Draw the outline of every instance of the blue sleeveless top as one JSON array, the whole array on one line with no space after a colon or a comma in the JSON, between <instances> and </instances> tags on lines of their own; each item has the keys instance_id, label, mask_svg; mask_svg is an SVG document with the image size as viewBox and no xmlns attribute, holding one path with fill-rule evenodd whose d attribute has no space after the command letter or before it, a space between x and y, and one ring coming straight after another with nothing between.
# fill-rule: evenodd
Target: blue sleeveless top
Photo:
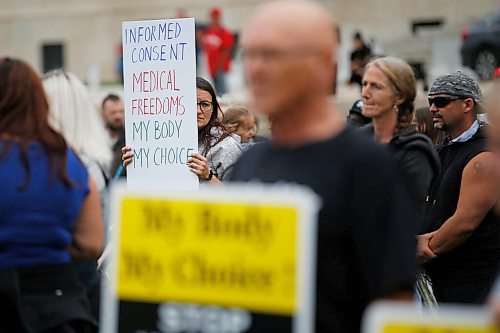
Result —
<instances>
[{"instance_id":1,"label":"blue sleeveless top","mask_svg":"<svg viewBox=\"0 0 500 333\"><path fill-rule=\"evenodd\" d=\"M74 185L70 187L65 186L57 176L52 177L47 156L41 143L37 142L29 143L28 154L31 176L28 186L21 191L18 187L25 182L26 171L21 162L20 145L16 143L12 143L10 150L4 159L0 159L0 271L24 267L30 267L62 264L70 261L68 248L72 242L72 230L79 215L82 204L89 191L88 182L88 175L86 169L74 152L68 148L67 155L67 175ZM0 151L7 142L0 139Z\"/></svg>"}]
</instances>

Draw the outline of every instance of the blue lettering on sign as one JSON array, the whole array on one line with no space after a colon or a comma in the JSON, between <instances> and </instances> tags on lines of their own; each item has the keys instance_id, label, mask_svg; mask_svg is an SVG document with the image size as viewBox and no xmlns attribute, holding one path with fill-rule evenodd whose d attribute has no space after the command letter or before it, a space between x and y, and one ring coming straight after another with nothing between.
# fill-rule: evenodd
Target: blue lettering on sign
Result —
<instances>
[{"instance_id":1,"label":"blue lettering on sign","mask_svg":"<svg viewBox=\"0 0 500 333\"><path fill-rule=\"evenodd\" d=\"M184 60L185 51L185 47L188 43L182 42L178 43L157 45L151 45L132 49L131 56L132 63L138 63L155 61ZM168 46L170 46L170 51L166 51Z\"/></svg>"},{"instance_id":2,"label":"blue lettering on sign","mask_svg":"<svg viewBox=\"0 0 500 333\"><path fill-rule=\"evenodd\" d=\"M165 22L163 23L157 23L152 25L146 26L142 26L127 28L125 30L125 44L136 44L144 42L157 41L164 41L176 39L180 37L182 33L182 26L177 22Z\"/></svg>"},{"instance_id":3,"label":"blue lettering on sign","mask_svg":"<svg viewBox=\"0 0 500 333\"><path fill-rule=\"evenodd\" d=\"M181 40L182 30L181 24L177 22L164 22L147 25L128 28L124 29L124 44L142 44L132 48L130 52L126 57L130 57L132 63L141 63L159 61L163 62L172 61L183 61L185 57L186 46L188 43ZM150 43L153 45L146 45Z\"/></svg>"},{"instance_id":4,"label":"blue lettering on sign","mask_svg":"<svg viewBox=\"0 0 500 333\"><path fill-rule=\"evenodd\" d=\"M171 45L170 59L173 60L173 59L178 60L179 60L179 54L180 56L180 60L184 60L184 55L185 45L188 43L177 43L175 46L175 51L174 48L174 44ZM180 49L179 47L180 45Z\"/></svg>"},{"instance_id":5,"label":"blue lettering on sign","mask_svg":"<svg viewBox=\"0 0 500 333\"><path fill-rule=\"evenodd\" d=\"M132 125L133 129L132 135L133 133L133 140L148 141L148 130L150 121L140 121L138 123L133 121Z\"/></svg>"},{"instance_id":6,"label":"blue lettering on sign","mask_svg":"<svg viewBox=\"0 0 500 333\"><path fill-rule=\"evenodd\" d=\"M143 148L138 149L140 150L133 149L133 167L144 167L149 168L149 149Z\"/></svg>"}]
</instances>

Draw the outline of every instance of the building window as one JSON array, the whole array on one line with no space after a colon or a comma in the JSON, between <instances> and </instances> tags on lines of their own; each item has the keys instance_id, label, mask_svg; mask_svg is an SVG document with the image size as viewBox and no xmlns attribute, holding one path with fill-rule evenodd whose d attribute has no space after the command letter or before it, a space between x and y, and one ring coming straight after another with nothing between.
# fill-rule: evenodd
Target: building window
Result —
<instances>
[{"instance_id":1,"label":"building window","mask_svg":"<svg viewBox=\"0 0 500 333\"><path fill-rule=\"evenodd\" d=\"M59 43L53 43L49 44L43 44L42 48L43 58L43 69L44 73L54 69L64 68L64 45Z\"/></svg>"}]
</instances>

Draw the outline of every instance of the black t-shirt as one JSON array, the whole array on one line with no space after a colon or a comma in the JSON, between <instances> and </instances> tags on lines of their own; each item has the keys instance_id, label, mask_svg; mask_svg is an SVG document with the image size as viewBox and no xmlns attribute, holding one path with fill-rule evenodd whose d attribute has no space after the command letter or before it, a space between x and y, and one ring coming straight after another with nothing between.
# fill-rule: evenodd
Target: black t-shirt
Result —
<instances>
[{"instance_id":1,"label":"black t-shirt","mask_svg":"<svg viewBox=\"0 0 500 333\"><path fill-rule=\"evenodd\" d=\"M416 208L400 180L397 169L387 151L355 133L352 129L346 129L338 135L328 140L291 149L281 148L267 142L256 145L246 152L234 166L231 181L249 181L254 180L266 182L287 181L309 186L322 198L323 204L319 216L317 255L316 332L359 332L362 312L370 301L402 288L411 291L416 273L416 247L415 228L420 222Z\"/></svg>"}]
</instances>

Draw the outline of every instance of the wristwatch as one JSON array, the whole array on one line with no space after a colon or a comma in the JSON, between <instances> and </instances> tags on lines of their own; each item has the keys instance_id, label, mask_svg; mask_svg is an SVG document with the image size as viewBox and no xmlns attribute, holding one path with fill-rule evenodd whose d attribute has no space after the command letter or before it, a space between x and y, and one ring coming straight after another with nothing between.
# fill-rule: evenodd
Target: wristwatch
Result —
<instances>
[{"instance_id":1,"label":"wristwatch","mask_svg":"<svg viewBox=\"0 0 500 333\"><path fill-rule=\"evenodd\" d=\"M212 170L210 169L209 175L207 179L204 180L209 181L213 178L213 174L214 175Z\"/></svg>"}]
</instances>

